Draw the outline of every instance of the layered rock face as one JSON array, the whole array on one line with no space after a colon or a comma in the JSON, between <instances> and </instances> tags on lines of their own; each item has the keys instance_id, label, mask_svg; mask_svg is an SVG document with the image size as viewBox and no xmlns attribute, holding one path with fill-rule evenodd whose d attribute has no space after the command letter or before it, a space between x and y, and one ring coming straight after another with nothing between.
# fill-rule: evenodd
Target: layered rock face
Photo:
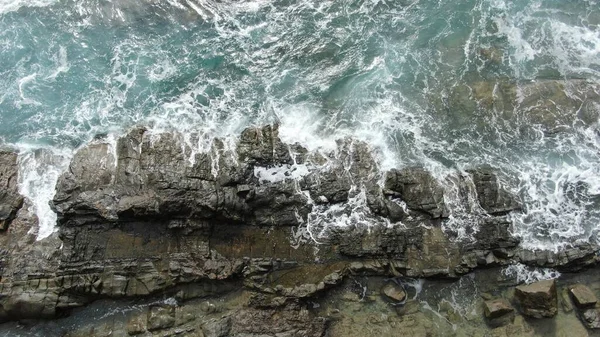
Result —
<instances>
[{"instance_id":1,"label":"layered rock face","mask_svg":"<svg viewBox=\"0 0 600 337\"><path fill-rule=\"evenodd\" d=\"M3 237L5 250L1 261L0 320L55 317L99 299L142 297L169 293L182 301L239 290L248 294L246 303L219 323L227 326L213 328L256 336L273 331L291 336L322 336L327 321L306 310L308 300L335 287L352 275L456 278L478 267L500 266L516 262L572 270L596 263L595 247L581 246L557 253L524 251L518 248L519 239L510 236L507 213L519 210L519 201L503 189L495 172L489 168L478 168L449 176L462 199L450 204L447 189L425 169L407 167L381 172L368 144L352 139L341 139L332 151L310 151L298 144L282 143L276 125L244 130L235 144L216 138L202 151L188 144L199 144L202 135L187 137L174 133L155 134L139 127L112 143L99 138L77 152L69 168L59 180L52 205L58 216L58 235L34 244L30 230L36 222L21 205L22 199L15 193L16 155L8 153L2 157L1 179L6 187L2 203L5 224L13 220ZM456 240L442 229L456 202L468 204L471 198L478 205L465 207L476 220L469 241ZM146 326L131 328L154 330L173 327L171 308L164 308L147 314ZM278 310L283 316L273 320L268 311ZM256 326L246 327L238 323L255 319Z\"/></svg>"}]
</instances>

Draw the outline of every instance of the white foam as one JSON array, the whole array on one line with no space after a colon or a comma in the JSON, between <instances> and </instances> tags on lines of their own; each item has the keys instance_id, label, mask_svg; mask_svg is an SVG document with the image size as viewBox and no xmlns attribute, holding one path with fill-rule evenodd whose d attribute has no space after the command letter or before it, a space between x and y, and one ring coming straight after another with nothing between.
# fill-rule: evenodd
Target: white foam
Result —
<instances>
[{"instance_id":1,"label":"white foam","mask_svg":"<svg viewBox=\"0 0 600 337\"><path fill-rule=\"evenodd\" d=\"M22 7L43 7L48 6L57 2L59 0L0 0L0 15L10 12L15 11Z\"/></svg>"},{"instance_id":2,"label":"white foam","mask_svg":"<svg viewBox=\"0 0 600 337\"><path fill-rule=\"evenodd\" d=\"M30 201L31 206L29 211L37 216L39 227L37 233L37 240L41 240L49 236L55 232L57 216L50 207L50 203L55 194L56 184L60 175L66 170L72 157L73 152L67 149L45 148L40 149L35 146L21 145L21 152L18 159L19 175L18 185L19 189L19 193Z\"/></svg>"},{"instance_id":3,"label":"white foam","mask_svg":"<svg viewBox=\"0 0 600 337\"><path fill-rule=\"evenodd\" d=\"M275 183L290 179L296 180L306 176L309 172L307 165L301 164L295 164L293 165L282 165L268 168L259 166L254 166L254 176L258 178L260 183Z\"/></svg>"},{"instance_id":4,"label":"white foam","mask_svg":"<svg viewBox=\"0 0 600 337\"><path fill-rule=\"evenodd\" d=\"M545 268L532 268L527 266L523 264L517 263L504 268L502 272L505 276L510 277L515 279L517 283L523 283L528 284L539 281L559 278L561 275L561 273L553 269Z\"/></svg>"}]
</instances>

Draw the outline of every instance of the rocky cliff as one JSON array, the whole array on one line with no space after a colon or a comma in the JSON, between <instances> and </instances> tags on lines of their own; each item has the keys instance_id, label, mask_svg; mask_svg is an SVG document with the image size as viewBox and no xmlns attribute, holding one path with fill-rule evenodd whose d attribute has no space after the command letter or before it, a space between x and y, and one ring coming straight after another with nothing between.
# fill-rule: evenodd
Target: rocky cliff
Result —
<instances>
[{"instance_id":1,"label":"rocky cliff","mask_svg":"<svg viewBox=\"0 0 600 337\"><path fill-rule=\"evenodd\" d=\"M0 213L2 257L0 261L0 319L4 321L64 317L74 310L97 301L121 299L126 300L172 296L182 302L242 293L229 313L194 324L200 313L180 311L171 305L154 306L132 320L122 334L146 334L179 331L178 335L215 336L321 336L327 334L330 318L322 316L313 304L356 277L456 279L478 268L490 268L517 263L572 272L597 263L596 246L582 245L558 252L528 251L519 248L519 239L511 236L509 214L521 210L518 198L505 191L493 167L476 167L444 177L455 188L451 191L423 167L404 167L382 172L369 145L351 138L339 140L335 149L310 151L300 145L281 142L276 124L245 129L235 142L213 138L203 150L197 150L203 135L157 134L138 127L114 142L100 137L79 150L58 183L52 206L58 216L57 233L47 239L35 242L36 220L16 190L17 155L8 151L0 154ZM458 211L470 221L461 229L445 226ZM404 298L400 294L388 289L385 296L400 304ZM206 317L216 314L207 308Z\"/></svg>"}]
</instances>

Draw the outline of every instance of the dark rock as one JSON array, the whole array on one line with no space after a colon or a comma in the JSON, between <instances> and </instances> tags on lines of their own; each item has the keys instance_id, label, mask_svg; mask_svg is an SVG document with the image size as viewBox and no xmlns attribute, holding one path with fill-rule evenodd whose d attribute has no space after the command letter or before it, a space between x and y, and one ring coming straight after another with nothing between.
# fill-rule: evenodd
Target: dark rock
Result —
<instances>
[{"instance_id":1,"label":"dark rock","mask_svg":"<svg viewBox=\"0 0 600 337\"><path fill-rule=\"evenodd\" d=\"M480 169L468 171L472 177L476 190L479 203L484 210L490 214L503 214L520 208L519 204L515 199L515 197L502 188L499 183L497 176L491 169L486 169L482 168Z\"/></svg>"},{"instance_id":2,"label":"dark rock","mask_svg":"<svg viewBox=\"0 0 600 337\"><path fill-rule=\"evenodd\" d=\"M582 284L577 284L570 287L570 292L577 307L580 308L587 308L595 306L598 301L596 295L586 286Z\"/></svg>"},{"instance_id":3,"label":"dark rock","mask_svg":"<svg viewBox=\"0 0 600 337\"><path fill-rule=\"evenodd\" d=\"M385 188L388 194L392 195L397 194L411 209L425 212L434 218L444 217L447 213L444 202L444 190L430 173L423 169L419 168L407 168L399 170L394 169L386 173L385 180Z\"/></svg>"},{"instance_id":4,"label":"dark rock","mask_svg":"<svg viewBox=\"0 0 600 337\"><path fill-rule=\"evenodd\" d=\"M11 222L15 218L17 211L23 206L23 197L18 193L17 184L18 179L17 154L12 152L0 151L0 230L6 230Z\"/></svg>"},{"instance_id":5,"label":"dark rock","mask_svg":"<svg viewBox=\"0 0 600 337\"><path fill-rule=\"evenodd\" d=\"M549 317L554 317L557 313L557 297L555 280L546 280L516 287L515 292L515 296L519 301L523 314L536 318Z\"/></svg>"},{"instance_id":6,"label":"dark rock","mask_svg":"<svg viewBox=\"0 0 600 337\"><path fill-rule=\"evenodd\" d=\"M388 282L381 288L381 292L387 299L397 303L399 303L403 302L406 298L406 293L403 287L393 282Z\"/></svg>"}]
</instances>

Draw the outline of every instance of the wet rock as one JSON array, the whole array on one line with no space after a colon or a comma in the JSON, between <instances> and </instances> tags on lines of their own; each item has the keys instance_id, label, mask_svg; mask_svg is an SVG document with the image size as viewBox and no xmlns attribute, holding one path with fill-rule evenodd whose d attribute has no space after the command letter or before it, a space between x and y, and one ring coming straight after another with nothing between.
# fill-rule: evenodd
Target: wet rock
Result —
<instances>
[{"instance_id":1,"label":"wet rock","mask_svg":"<svg viewBox=\"0 0 600 337\"><path fill-rule=\"evenodd\" d=\"M446 216L446 210L444 202L444 190L430 173L423 169L419 168L406 168L399 170L394 169L386 173L385 180L385 187L387 195L397 195L412 209L422 211L434 218Z\"/></svg>"},{"instance_id":2,"label":"wet rock","mask_svg":"<svg viewBox=\"0 0 600 337\"><path fill-rule=\"evenodd\" d=\"M175 306L156 306L149 309L147 320L147 330L151 331L169 328L175 325Z\"/></svg>"},{"instance_id":3,"label":"wet rock","mask_svg":"<svg viewBox=\"0 0 600 337\"><path fill-rule=\"evenodd\" d=\"M280 140L278 132L278 125L268 125L261 128L248 128L243 131L240 137L240 141L238 145L238 153L241 161L246 161L253 164L258 164L262 166L269 166L279 164L292 164L293 162L288 147Z\"/></svg>"},{"instance_id":4,"label":"wet rock","mask_svg":"<svg viewBox=\"0 0 600 337\"><path fill-rule=\"evenodd\" d=\"M17 154L9 151L0 151L0 230L6 230L11 222L15 218L17 211L23 206L23 197L18 193L17 186L18 177Z\"/></svg>"},{"instance_id":5,"label":"wet rock","mask_svg":"<svg viewBox=\"0 0 600 337\"><path fill-rule=\"evenodd\" d=\"M580 308L587 308L595 306L598 301L596 295L586 286L582 284L577 284L570 287L570 292L577 307Z\"/></svg>"},{"instance_id":6,"label":"wet rock","mask_svg":"<svg viewBox=\"0 0 600 337\"><path fill-rule=\"evenodd\" d=\"M515 296L519 301L523 314L534 318L551 317L555 316L557 312L557 296L555 280L545 280L526 285L518 286L515 290Z\"/></svg>"},{"instance_id":7,"label":"wet rock","mask_svg":"<svg viewBox=\"0 0 600 337\"><path fill-rule=\"evenodd\" d=\"M381 288L381 292L387 299L397 303L399 303L403 302L406 298L406 293L403 287L393 282L388 282Z\"/></svg>"},{"instance_id":8,"label":"wet rock","mask_svg":"<svg viewBox=\"0 0 600 337\"><path fill-rule=\"evenodd\" d=\"M480 206L490 214L501 214L521 208L515 197L501 187L497 176L490 168L480 168L480 169L468 171L472 177L473 181L475 185L478 199Z\"/></svg>"},{"instance_id":9,"label":"wet rock","mask_svg":"<svg viewBox=\"0 0 600 337\"><path fill-rule=\"evenodd\" d=\"M581 314L581 317L582 321L587 328L592 329L600 329L600 309L596 308L592 308L594 309L588 309L584 310Z\"/></svg>"}]
</instances>

